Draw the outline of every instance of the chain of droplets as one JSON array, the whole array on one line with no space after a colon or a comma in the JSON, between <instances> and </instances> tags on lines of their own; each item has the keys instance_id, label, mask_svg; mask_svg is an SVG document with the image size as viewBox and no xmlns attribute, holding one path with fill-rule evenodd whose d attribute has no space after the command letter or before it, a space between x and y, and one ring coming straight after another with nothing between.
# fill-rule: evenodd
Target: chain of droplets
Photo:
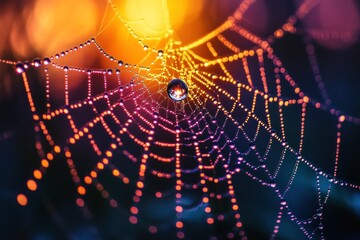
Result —
<instances>
[{"instance_id":1,"label":"chain of droplets","mask_svg":"<svg viewBox=\"0 0 360 240\"><path fill-rule=\"evenodd\" d=\"M231 115L234 109L228 110L218 101L207 92L202 90L201 87L196 91L204 98L203 102L210 100L217 106L218 110L226 115L226 120L222 126L217 125L215 117L206 112L205 116L208 116L208 120L202 117L199 121L215 124L218 130L212 136L218 134L218 138L223 137L228 139L227 143L222 146L214 145L214 149L221 154L221 150L227 147L234 150L239 157L239 165L245 164L256 170L262 168L268 173L271 181L267 182L255 177L251 172L245 172L248 176L261 183L271 187L275 188L280 200L280 210L277 223L274 227L273 238L275 237L278 231L282 215L284 211L291 216L291 219L296 222L308 237L311 238L312 234L307 232L303 226L312 221L312 219L307 222L298 220L291 211L284 198L285 193L290 189L292 181L295 177L298 165L301 161L317 172L317 180L319 199L319 209L313 219L322 216L323 205L330 194L330 190L328 191L324 201L320 201L320 176L329 178L330 182L359 189L360 187L346 182L337 180L336 177L341 138L341 123L346 120L359 125L359 119L349 116L340 114L340 112L330 107L328 103L324 105L306 96L286 72L278 58L274 55L270 57L274 62L279 89L281 88L280 81L280 73L294 88L294 92L299 95L299 99L282 100L280 89L277 96L270 96L270 93L260 91L252 88L252 83L251 76L248 69L246 58L254 56L256 54L259 60L258 62L261 67L263 52L272 53L271 47L264 41L262 41L244 29L231 24L231 29L240 35L254 42L261 47L254 51L242 51L236 50L234 55L209 61L203 59L190 50L192 47L200 45L205 42L215 58L217 52L212 46L210 42L202 40L198 43L189 47L184 47L179 51L189 58L185 61L195 69L193 77L194 81L189 80L193 85L193 89L203 85L213 91L226 96L249 115L247 119L252 118L259 122L255 137L260 127L265 128L271 136L267 149L270 149L273 139L280 141L284 149L277 171L280 169L286 150L296 154L298 160L294 171L292 174L286 190L282 193L276 188L276 184L266 167L266 165L254 166L247 162L242 157L248 153L239 153L233 143L238 138L229 139L222 129L224 129L227 121L234 123L245 136L247 136L243 128L246 124L247 120L240 124ZM153 130L148 130L139 123L133 120L137 114L145 120L147 119L136 111L132 114L127 112L129 119L122 125L111 110L100 112L93 106L93 110L97 117L91 120L79 129L72 120L70 109L75 109L102 99L106 99L109 109L119 106L125 106L124 102L120 102L112 104L108 101L109 96L121 92L120 88L113 91L108 91L92 99L91 94L88 95L88 99L81 103L69 104L70 108L62 108L49 112L41 117L37 115L34 103L31 96L31 92L28 84L26 75L24 71L29 67L29 63L16 63L11 61L1 60L2 63L16 65L16 71L22 75L30 106L34 114L33 118L35 122L35 130L40 136L40 132L45 135L49 145L54 148L49 152L43 153L40 141L36 142L36 146L42 159L40 168L33 171L34 179L28 179L27 186L30 191L34 191L37 187L36 180L40 180L51 162L61 152L65 155L79 194L76 204L85 209L85 205L82 196L86 194L86 190L76 172L76 168L71 157L71 152L67 146L59 146L55 144L47 130L45 121L63 114L67 115L70 124L74 132L73 136L68 138L68 144L74 144L83 137L87 137L92 145L93 148L101 160L83 181L87 184L94 184L101 193L104 198L108 199L111 206L116 207L117 203L116 200L111 198L105 188L97 179L97 174L107 166L111 169L114 176L120 178L126 185L130 180L111 164L110 160L115 149L122 146L121 138L121 134L129 134L134 139L134 143L144 146L144 153L141 162L139 174L139 179L136 183L137 188L133 197L134 203L130 210L133 215L129 219L131 223L136 223L138 211L136 205L140 200L142 194L141 190L144 186L144 172L146 169L146 159L150 156L154 157L155 153L148 153L148 149L153 140L145 143L138 139L133 134L129 133L127 128L130 124L134 124L151 137ZM279 106L279 114L282 120L282 108L292 104L301 104L303 115L301 122L301 139L303 139L306 107L310 104L316 108L324 110L338 117L338 126L335 167L333 175L327 174L323 172L304 159L301 155L302 142L298 151L291 148L285 141L285 132L282 121L282 138L271 129L270 120L270 116L267 117L268 125L263 122L254 114L256 99L257 95L263 97L267 102L278 102ZM88 88L91 93L91 73L111 74L113 70L93 70L81 69L58 65L51 62L55 59L57 59L79 49L74 48L55 55L55 57L45 58L42 61L45 66L51 63L54 67L63 69L65 73L65 83L67 79L66 71L79 71L88 74L90 81ZM89 133L94 126L99 123L102 125L110 137L115 139L115 143L110 145L108 150L104 152L100 151L94 139ZM242 64L247 75L248 84L237 83L232 77L225 65L228 62L236 61L242 58ZM215 79L236 83L238 89L238 95L236 99L212 82L207 79ZM241 89L254 93L253 104L251 110L242 105L240 101L240 93ZM110 115L114 120L120 124L119 137L108 127L103 119L105 115ZM218 63L226 76L222 76L197 70L197 68L207 67ZM94 40L91 40L79 46L80 49L91 44L91 42L95 43L101 53L106 57L122 66L124 64L104 52ZM162 117L150 111L149 114L155 117L151 126L151 121L145 121L153 129L158 123L158 119ZM206 181L219 181L223 178L212 179L203 174L201 182L203 189L206 189ZM184 234L181 230L183 227L183 222L179 219L175 225L179 229L177 234L178 238L183 238ZM250 145L248 151L256 151L256 146L254 142L257 138L251 139L247 137ZM236 46L222 36L218 39L226 46ZM34 67L39 67L41 63L40 59L35 59L30 65ZM195 109L200 109L202 105L196 103L197 98L190 95L192 102L195 102ZM180 140L175 143L154 143L166 146L167 144L171 147L178 146ZM179 194L183 183L178 180L176 189ZM20 204L24 202L25 195L19 194L18 199ZM224 178L231 179L231 174L241 171L239 167ZM162 119L166 124L162 127L169 132L173 130L164 126L167 124L174 125ZM123 153L130 159L137 161L130 153ZM182 129L178 129L174 132L179 139L179 133L185 131ZM162 177L170 177L172 176L157 172L157 176ZM150 225L149 232L156 232L156 227ZM210 216L206 222L212 225L214 221ZM176 212L181 213L182 209L179 204L176 208ZM187 115L188 120L194 119L194 115ZM139 92L148 91L144 85ZM229 189L233 189L231 184L231 180L229 180ZM203 202L208 203L208 198L204 197ZM210 213L211 209L205 208L206 213ZM221 32L216 32L214 36L218 37ZM45 67L46 77L48 83L48 74ZM198 60L202 63L196 64L194 59ZM237 206L233 204L233 209L237 211ZM143 67L144 70L150 71L150 68ZM314 70L314 74L319 75L318 71ZM163 195L157 192L156 197ZM263 158L256 152L260 160ZM175 161L179 164L179 156ZM212 165L216 165L219 161L215 161ZM318 229L322 229L321 221ZM205 167L199 164L199 169ZM264 76L264 84L267 80ZM173 111L169 114L174 114L177 116ZM128 63L128 67L133 66ZM65 95L70 94L65 91ZM221 160L221 162L226 162L226 160ZM181 179L181 175L176 177ZM145 46L144 50L148 50ZM202 153L205 155L210 153ZM200 164L202 160L198 160Z\"/></svg>"}]
</instances>

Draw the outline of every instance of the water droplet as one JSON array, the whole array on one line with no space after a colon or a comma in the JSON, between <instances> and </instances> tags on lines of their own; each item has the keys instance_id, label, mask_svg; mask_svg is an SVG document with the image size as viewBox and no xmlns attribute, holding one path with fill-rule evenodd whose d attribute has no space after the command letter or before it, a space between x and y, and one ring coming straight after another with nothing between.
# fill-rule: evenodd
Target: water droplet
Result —
<instances>
[{"instance_id":1,"label":"water droplet","mask_svg":"<svg viewBox=\"0 0 360 240\"><path fill-rule=\"evenodd\" d=\"M276 134L275 130L271 129L270 132L270 133L273 138Z\"/></svg>"},{"instance_id":2,"label":"water droplet","mask_svg":"<svg viewBox=\"0 0 360 240\"><path fill-rule=\"evenodd\" d=\"M158 50L158 57L162 57L164 53L163 50Z\"/></svg>"},{"instance_id":3,"label":"water droplet","mask_svg":"<svg viewBox=\"0 0 360 240\"><path fill-rule=\"evenodd\" d=\"M282 199L280 202L281 205L284 206L287 204L286 201L287 200Z\"/></svg>"},{"instance_id":4,"label":"water droplet","mask_svg":"<svg viewBox=\"0 0 360 240\"><path fill-rule=\"evenodd\" d=\"M275 188L276 186L275 180L271 179L269 183L270 185L270 187Z\"/></svg>"},{"instance_id":5,"label":"water droplet","mask_svg":"<svg viewBox=\"0 0 360 240\"><path fill-rule=\"evenodd\" d=\"M174 79L169 82L167 89L168 96L174 101L181 101L185 99L187 97L188 93L188 88L186 84L183 80L179 79Z\"/></svg>"},{"instance_id":6,"label":"water droplet","mask_svg":"<svg viewBox=\"0 0 360 240\"><path fill-rule=\"evenodd\" d=\"M22 63L17 63L16 66L16 72L20 74L24 72L25 70L24 64Z\"/></svg>"},{"instance_id":7,"label":"water droplet","mask_svg":"<svg viewBox=\"0 0 360 240\"><path fill-rule=\"evenodd\" d=\"M48 58L44 58L43 61L44 65L47 65L51 63L51 60Z\"/></svg>"},{"instance_id":8,"label":"water droplet","mask_svg":"<svg viewBox=\"0 0 360 240\"><path fill-rule=\"evenodd\" d=\"M120 70L118 69L116 69L116 74L120 74Z\"/></svg>"},{"instance_id":9,"label":"water droplet","mask_svg":"<svg viewBox=\"0 0 360 240\"><path fill-rule=\"evenodd\" d=\"M59 53L58 55L57 53L55 56L56 59L59 59L60 57Z\"/></svg>"},{"instance_id":10,"label":"water droplet","mask_svg":"<svg viewBox=\"0 0 360 240\"><path fill-rule=\"evenodd\" d=\"M143 48L144 50L145 51L146 51L150 48L146 45L145 44Z\"/></svg>"},{"instance_id":11,"label":"water droplet","mask_svg":"<svg viewBox=\"0 0 360 240\"><path fill-rule=\"evenodd\" d=\"M87 74L90 75L91 75L91 70L87 70Z\"/></svg>"},{"instance_id":12,"label":"water droplet","mask_svg":"<svg viewBox=\"0 0 360 240\"><path fill-rule=\"evenodd\" d=\"M69 69L69 67L68 66L64 66L63 69L66 73Z\"/></svg>"},{"instance_id":13,"label":"water droplet","mask_svg":"<svg viewBox=\"0 0 360 240\"><path fill-rule=\"evenodd\" d=\"M30 65L29 62L25 61L23 64L24 68L27 69L28 69Z\"/></svg>"},{"instance_id":14,"label":"water droplet","mask_svg":"<svg viewBox=\"0 0 360 240\"><path fill-rule=\"evenodd\" d=\"M108 69L107 72L108 75L111 75L113 71L111 70L113 69Z\"/></svg>"},{"instance_id":15,"label":"water droplet","mask_svg":"<svg viewBox=\"0 0 360 240\"><path fill-rule=\"evenodd\" d=\"M41 66L41 60L37 58L33 60L33 64L36 68L37 67Z\"/></svg>"},{"instance_id":16,"label":"water droplet","mask_svg":"<svg viewBox=\"0 0 360 240\"><path fill-rule=\"evenodd\" d=\"M120 99L119 101L119 105L122 106L124 105L124 103L123 99Z\"/></svg>"},{"instance_id":17,"label":"water droplet","mask_svg":"<svg viewBox=\"0 0 360 240\"><path fill-rule=\"evenodd\" d=\"M255 142L250 142L249 144L251 149L254 150L256 147Z\"/></svg>"},{"instance_id":18,"label":"water droplet","mask_svg":"<svg viewBox=\"0 0 360 240\"><path fill-rule=\"evenodd\" d=\"M119 66L123 66L123 61L119 60L118 63Z\"/></svg>"},{"instance_id":19,"label":"water droplet","mask_svg":"<svg viewBox=\"0 0 360 240\"><path fill-rule=\"evenodd\" d=\"M320 209L318 209L316 215L319 217L323 216L322 215L322 210Z\"/></svg>"}]
</instances>

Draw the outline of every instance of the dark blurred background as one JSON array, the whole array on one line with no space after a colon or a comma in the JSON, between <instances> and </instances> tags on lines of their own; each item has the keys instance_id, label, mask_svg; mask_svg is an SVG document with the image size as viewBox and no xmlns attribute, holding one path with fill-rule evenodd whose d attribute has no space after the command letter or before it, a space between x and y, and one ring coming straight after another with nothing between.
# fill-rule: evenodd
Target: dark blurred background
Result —
<instances>
[{"instance_id":1,"label":"dark blurred background","mask_svg":"<svg viewBox=\"0 0 360 240\"><path fill-rule=\"evenodd\" d=\"M88 221L75 203L76 191L64 158L60 158L55 161L38 187L38 191L29 195L29 204L25 207L18 206L16 196L26 188L26 182L39 161L34 144L36 138L33 123L21 77L15 73L13 66L0 63L0 239L174 239L174 230L163 222L157 235L149 234L147 225L131 225L128 221L128 212L134 187L118 187L111 177L103 177L109 188L116 197L123 200L120 208L112 209L95 188L89 190L86 199L93 217ZM138 47L119 20L113 20L114 13L103 3L96 1L45 0L1 1L0 6L0 59L19 60L23 61L52 55L96 36L99 44L116 57L129 62L137 62L136 54L132 54ZM297 23L298 34L288 34L274 42L273 48L289 73L307 95L321 102L320 91L317 87L305 49L304 36L308 37L314 46L322 78L331 100L331 107L341 110L343 114L360 117L360 63L358 59L360 55L360 6L356 0L337 1L322 1L302 20ZM231 14L241 1L201 1L168 1L169 16L177 36L184 44L192 42L218 26ZM270 235L277 216L279 198L268 189L243 174L237 174L233 180L245 230L250 239L267 239ZM324 230L326 239L360 239L360 191L334 184L324 212ZM310 109L307 114L303 156L329 174L333 168L336 143L336 130L337 118L326 111ZM282 25L290 15L294 13L302 1L275 0L271 1L259 0L249 9L241 24L259 37L266 38ZM338 178L350 183L360 184L360 126L346 121L343 126ZM301 166L287 203L298 216L310 216L316 205L316 182L314 173ZM167 23L166 17L161 2L115 2L121 13L141 31L144 27L136 25L139 18L136 14L145 12L154 7L153 11L160 21L145 23L161 31ZM174 221L174 196L170 194L159 203L153 205L151 197L146 197L141 208L147 215ZM65 60L70 65L100 68L108 68L108 60L92 55L79 54ZM207 228L201 225L203 210L195 208L185 216L196 239L202 239ZM278 239L306 239L288 217L283 218ZM37 98L37 104L42 105L44 86L43 76L35 71L28 71L33 93ZM289 122L287 130L289 140L298 138L299 116L290 111L285 113L285 121ZM291 174L294 164L283 166L284 174ZM129 167L129 177L136 177L137 172ZM82 158L91 158L85 147ZM323 189L325 193L328 182L322 178ZM74 85L72 90L76 93L82 84ZM54 130L62 132L61 125ZM196 197L188 196L190 202ZM149 19L155 18L150 14Z\"/></svg>"}]
</instances>

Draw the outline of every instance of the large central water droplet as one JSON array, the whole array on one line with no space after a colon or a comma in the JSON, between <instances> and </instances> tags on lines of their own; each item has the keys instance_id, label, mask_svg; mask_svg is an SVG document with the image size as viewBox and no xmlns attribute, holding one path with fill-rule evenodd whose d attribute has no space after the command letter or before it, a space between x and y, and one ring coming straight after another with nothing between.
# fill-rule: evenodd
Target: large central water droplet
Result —
<instances>
[{"instance_id":1,"label":"large central water droplet","mask_svg":"<svg viewBox=\"0 0 360 240\"><path fill-rule=\"evenodd\" d=\"M174 101L181 101L185 99L187 97L188 93L188 87L184 81L180 79L175 78L169 82L167 89L168 96Z\"/></svg>"}]
</instances>

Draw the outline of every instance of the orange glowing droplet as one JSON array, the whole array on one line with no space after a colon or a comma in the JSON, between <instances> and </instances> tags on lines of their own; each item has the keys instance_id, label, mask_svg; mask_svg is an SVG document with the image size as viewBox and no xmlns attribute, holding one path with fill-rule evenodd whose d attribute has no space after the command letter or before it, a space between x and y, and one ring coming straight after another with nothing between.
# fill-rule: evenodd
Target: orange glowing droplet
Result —
<instances>
[{"instance_id":1,"label":"orange glowing droplet","mask_svg":"<svg viewBox=\"0 0 360 240\"><path fill-rule=\"evenodd\" d=\"M38 170L34 170L33 174L36 179L41 179L42 177L42 173Z\"/></svg>"},{"instance_id":2,"label":"orange glowing droplet","mask_svg":"<svg viewBox=\"0 0 360 240\"><path fill-rule=\"evenodd\" d=\"M26 196L22 194L18 194L17 197L17 203L18 201L19 205L24 206L26 206L28 201Z\"/></svg>"},{"instance_id":3,"label":"orange glowing droplet","mask_svg":"<svg viewBox=\"0 0 360 240\"><path fill-rule=\"evenodd\" d=\"M138 182L137 185L138 188L143 188L144 186L145 185L141 182Z\"/></svg>"},{"instance_id":4,"label":"orange glowing droplet","mask_svg":"<svg viewBox=\"0 0 360 240\"><path fill-rule=\"evenodd\" d=\"M31 179L27 181L27 186L29 190L34 191L37 189L37 185L35 181Z\"/></svg>"},{"instance_id":5,"label":"orange glowing droplet","mask_svg":"<svg viewBox=\"0 0 360 240\"><path fill-rule=\"evenodd\" d=\"M53 160L54 157L53 154L49 153L47 154L47 158L49 161Z\"/></svg>"},{"instance_id":6,"label":"orange glowing droplet","mask_svg":"<svg viewBox=\"0 0 360 240\"><path fill-rule=\"evenodd\" d=\"M96 178L97 177L97 173L95 171L91 171L90 175L91 175L92 178Z\"/></svg>"},{"instance_id":7,"label":"orange glowing droplet","mask_svg":"<svg viewBox=\"0 0 360 240\"><path fill-rule=\"evenodd\" d=\"M78 189L78 193L81 195L85 195L86 191L86 190L83 186L79 186Z\"/></svg>"},{"instance_id":8,"label":"orange glowing droplet","mask_svg":"<svg viewBox=\"0 0 360 240\"><path fill-rule=\"evenodd\" d=\"M102 169L100 170L104 169L104 164L99 162L97 165L98 169Z\"/></svg>"},{"instance_id":9,"label":"orange glowing droplet","mask_svg":"<svg viewBox=\"0 0 360 240\"><path fill-rule=\"evenodd\" d=\"M92 181L91 177L87 176L84 178L85 183L87 184L91 184L92 182Z\"/></svg>"},{"instance_id":10,"label":"orange glowing droplet","mask_svg":"<svg viewBox=\"0 0 360 240\"><path fill-rule=\"evenodd\" d=\"M113 175L115 176L119 176L120 174L120 172L116 169L113 170Z\"/></svg>"},{"instance_id":11,"label":"orange glowing droplet","mask_svg":"<svg viewBox=\"0 0 360 240\"><path fill-rule=\"evenodd\" d=\"M49 162L47 160L43 159L41 162L41 164L44 168L48 168L49 166Z\"/></svg>"},{"instance_id":12,"label":"orange glowing droplet","mask_svg":"<svg viewBox=\"0 0 360 240\"><path fill-rule=\"evenodd\" d=\"M112 157L113 155L111 151L106 151L106 156L108 157Z\"/></svg>"}]
</instances>

